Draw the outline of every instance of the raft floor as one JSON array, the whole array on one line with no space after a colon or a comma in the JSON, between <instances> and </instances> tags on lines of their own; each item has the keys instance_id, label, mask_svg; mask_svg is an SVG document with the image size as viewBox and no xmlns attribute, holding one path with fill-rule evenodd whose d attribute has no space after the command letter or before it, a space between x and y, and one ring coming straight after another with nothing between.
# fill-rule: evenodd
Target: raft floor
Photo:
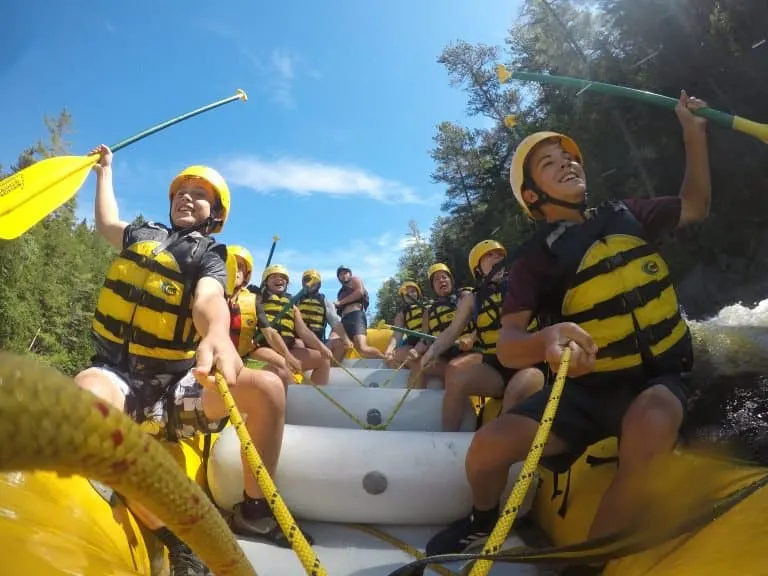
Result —
<instances>
[{"instance_id":1,"label":"raft floor","mask_svg":"<svg viewBox=\"0 0 768 576\"><path fill-rule=\"evenodd\" d=\"M314 538L313 548L329 576L385 576L405 564L415 560L414 556L398 548L393 544L348 525L314 522L300 522L302 528ZM283 549L272 545L240 539L240 544L257 572L262 576L302 576L306 574L296 554L290 549ZM376 528L423 552L424 547L430 538L442 528L429 526L381 526ZM513 564L494 564L490 572L493 576L542 576L556 573L539 567ZM522 545L522 541L512 533L504 547L514 547ZM461 569L463 563L454 563L443 566L455 574ZM424 576L432 576L439 573L427 569Z\"/></svg>"}]
</instances>

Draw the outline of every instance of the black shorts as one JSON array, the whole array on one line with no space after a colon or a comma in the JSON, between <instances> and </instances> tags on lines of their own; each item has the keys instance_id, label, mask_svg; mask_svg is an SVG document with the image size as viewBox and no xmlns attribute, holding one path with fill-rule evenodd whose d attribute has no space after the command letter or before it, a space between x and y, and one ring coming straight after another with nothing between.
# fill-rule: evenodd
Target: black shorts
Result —
<instances>
[{"instance_id":1,"label":"black shorts","mask_svg":"<svg viewBox=\"0 0 768 576\"><path fill-rule=\"evenodd\" d=\"M631 381L618 376L615 384L589 384L589 376L573 380L568 379L565 384L551 430L556 436L568 444L567 454L552 457L562 461L565 456L571 464L591 445L601 440L614 436L620 436L622 420L630 405L639 394L652 386L660 384L668 388L682 404L685 413L688 402L688 391L682 375L673 374L655 378ZM523 415L540 422L552 388L550 384L509 410L508 413Z\"/></svg>"},{"instance_id":2,"label":"black shorts","mask_svg":"<svg viewBox=\"0 0 768 576\"><path fill-rule=\"evenodd\" d=\"M98 369L114 383L125 397L125 413L141 426L144 431L157 438L174 442L184 438L192 437L196 433L219 433L227 425L228 417L213 422L205 416L202 405L202 387L190 372L180 375L166 375L141 376L134 374L129 374L106 364L97 363L93 367Z\"/></svg>"},{"instance_id":3,"label":"black shorts","mask_svg":"<svg viewBox=\"0 0 768 576\"><path fill-rule=\"evenodd\" d=\"M367 331L367 318L365 312L362 310L357 310L346 313L342 316L341 321L344 328L349 337L352 338L358 335L366 335Z\"/></svg>"},{"instance_id":4,"label":"black shorts","mask_svg":"<svg viewBox=\"0 0 768 576\"><path fill-rule=\"evenodd\" d=\"M483 354L482 359L482 363L492 368L501 375L503 382L504 390L511 379L518 371L517 369L505 367L500 362L495 353L493 354Z\"/></svg>"},{"instance_id":5,"label":"black shorts","mask_svg":"<svg viewBox=\"0 0 768 576\"><path fill-rule=\"evenodd\" d=\"M458 345L454 344L447 350L440 355L440 359L441 358L447 361L450 361L465 353L461 351Z\"/></svg>"}]
</instances>

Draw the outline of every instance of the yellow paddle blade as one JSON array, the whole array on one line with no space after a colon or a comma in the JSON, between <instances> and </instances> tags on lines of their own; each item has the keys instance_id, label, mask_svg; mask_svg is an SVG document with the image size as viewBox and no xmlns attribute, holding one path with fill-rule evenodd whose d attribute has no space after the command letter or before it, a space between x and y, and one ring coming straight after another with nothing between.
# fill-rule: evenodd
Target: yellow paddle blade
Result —
<instances>
[{"instance_id":1,"label":"yellow paddle blade","mask_svg":"<svg viewBox=\"0 0 768 576\"><path fill-rule=\"evenodd\" d=\"M755 122L739 116L733 116L733 128L738 131L751 135L761 140L768 145L768 124Z\"/></svg>"},{"instance_id":2,"label":"yellow paddle blade","mask_svg":"<svg viewBox=\"0 0 768 576\"><path fill-rule=\"evenodd\" d=\"M8 240L17 238L73 197L82 186L92 167L99 160L97 155L90 156L59 156L42 160L0 181L0 239Z\"/></svg>"},{"instance_id":3,"label":"yellow paddle blade","mask_svg":"<svg viewBox=\"0 0 768 576\"><path fill-rule=\"evenodd\" d=\"M512 76L512 72L511 72L502 64L496 65L496 72L498 81L503 84L509 81Z\"/></svg>"}]
</instances>

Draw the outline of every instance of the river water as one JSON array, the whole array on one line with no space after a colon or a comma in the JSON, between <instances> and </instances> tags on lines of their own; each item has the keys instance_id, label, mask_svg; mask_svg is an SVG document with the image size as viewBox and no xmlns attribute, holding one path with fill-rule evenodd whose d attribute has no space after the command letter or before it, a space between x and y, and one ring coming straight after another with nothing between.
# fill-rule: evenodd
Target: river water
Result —
<instances>
[{"instance_id":1,"label":"river water","mask_svg":"<svg viewBox=\"0 0 768 576\"><path fill-rule=\"evenodd\" d=\"M685 432L687 436L697 442L716 443L735 456L768 465L768 368L768 298L751 308L738 304L723 308L715 317L699 322L689 320L692 330L706 336L714 353L711 358L705 358L705 370L695 370L694 391ZM717 375L707 378L707 372Z\"/></svg>"}]
</instances>

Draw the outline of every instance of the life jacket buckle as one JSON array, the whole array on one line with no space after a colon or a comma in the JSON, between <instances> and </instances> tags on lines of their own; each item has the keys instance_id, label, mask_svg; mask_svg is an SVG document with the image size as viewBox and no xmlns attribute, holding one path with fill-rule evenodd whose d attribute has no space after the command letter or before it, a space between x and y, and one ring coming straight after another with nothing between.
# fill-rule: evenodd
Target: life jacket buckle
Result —
<instances>
[{"instance_id":1,"label":"life jacket buckle","mask_svg":"<svg viewBox=\"0 0 768 576\"><path fill-rule=\"evenodd\" d=\"M627 263L626 259L622 253L617 253L603 260L607 272L617 269Z\"/></svg>"},{"instance_id":2,"label":"life jacket buckle","mask_svg":"<svg viewBox=\"0 0 768 576\"><path fill-rule=\"evenodd\" d=\"M633 290L623 293L621 300L623 306L623 312L628 313L647 304L647 300L643 296L638 290Z\"/></svg>"}]
</instances>

